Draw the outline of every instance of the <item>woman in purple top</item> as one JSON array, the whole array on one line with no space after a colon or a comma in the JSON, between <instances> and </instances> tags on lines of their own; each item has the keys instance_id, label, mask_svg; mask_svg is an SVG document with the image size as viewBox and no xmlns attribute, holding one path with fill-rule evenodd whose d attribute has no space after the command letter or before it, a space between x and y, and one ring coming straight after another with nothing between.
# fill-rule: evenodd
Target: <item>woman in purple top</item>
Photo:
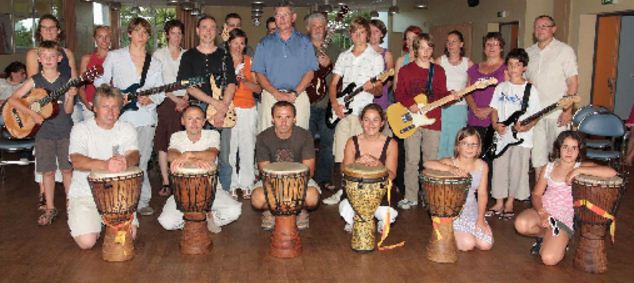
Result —
<instances>
[{"instance_id":1,"label":"woman in purple top","mask_svg":"<svg viewBox=\"0 0 634 283\"><path fill-rule=\"evenodd\" d=\"M384 23L380 20L376 19L372 19L370 22L370 27L371 31L370 36L370 44L374 50L382 56L384 60L384 69L386 70L394 68L394 61L392 53L387 49L380 46L383 42L384 38L387 33L387 29ZM391 103L389 96L389 92L391 87L391 81L387 81L384 85L381 96L374 98L373 102L381 106L384 111Z\"/></svg>"},{"instance_id":2,"label":"woman in purple top","mask_svg":"<svg viewBox=\"0 0 634 283\"><path fill-rule=\"evenodd\" d=\"M505 43L500 32L489 32L483 39L483 51L486 57L486 60L470 67L467 71L470 85L479 80L477 79L495 77L499 82L506 81L506 66L504 63L503 51ZM467 124L475 128L479 132L481 137L486 137L487 130L491 123L490 114L492 109L489 105L496 85L492 85L484 89L477 90L465 97L469 108L468 119ZM484 148L488 147L486 139L483 144Z\"/></svg>"}]
</instances>

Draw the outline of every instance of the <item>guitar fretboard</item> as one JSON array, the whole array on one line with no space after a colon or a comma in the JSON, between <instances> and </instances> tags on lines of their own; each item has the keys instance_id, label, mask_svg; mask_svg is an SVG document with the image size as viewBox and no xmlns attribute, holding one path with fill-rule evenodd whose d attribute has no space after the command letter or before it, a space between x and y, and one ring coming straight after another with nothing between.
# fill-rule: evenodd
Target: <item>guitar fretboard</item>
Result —
<instances>
[{"instance_id":1,"label":"guitar fretboard","mask_svg":"<svg viewBox=\"0 0 634 283\"><path fill-rule=\"evenodd\" d=\"M448 103L453 100L452 96L446 96L426 105L424 108L424 111L427 112L431 111ZM470 86L469 86L462 90L456 94L457 96L461 97L473 91L477 88L475 84Z\"/></svg>"},{"instance_id":2,"label":"guitar fretboard","mask_svg":"<svg viewBox=\"0 0 634 283\"><path fill-rule=\"evenodd\" d=\"M57 89L52 92L47 96L43 98L38 101L39 106L42 107L49 103L57 100L60 96L64 94L72 87L80 85L83 81L82 77L77 77L79 78L72 79L65 83L61 88Z\"/></svg>"},{"instance_id":3,"label":"guitar fretboard","mask_svg":"<svg viewBox=\"0 0 634 283\"><path fill-rule=\"evenodd\" d=\"M176 90L183 88L186 83L184 85L181 80L173 83L157 87L150 88L142 91L136 92L129 94L129 98L134 98L140 96L146 96L161 92L168 92Z\"/></svg>"},{"instance_id":4,"label":"guitar fretboard","mask_svg":"<svg viewBox=\"0 0 634 283\"><path fill-rule=\"evenodd\" d=\"M530 116L519 122L523 126L524 126L530 123L555 109L559 106L559 102L550 105Z\"/></svg>"}]
</instances>

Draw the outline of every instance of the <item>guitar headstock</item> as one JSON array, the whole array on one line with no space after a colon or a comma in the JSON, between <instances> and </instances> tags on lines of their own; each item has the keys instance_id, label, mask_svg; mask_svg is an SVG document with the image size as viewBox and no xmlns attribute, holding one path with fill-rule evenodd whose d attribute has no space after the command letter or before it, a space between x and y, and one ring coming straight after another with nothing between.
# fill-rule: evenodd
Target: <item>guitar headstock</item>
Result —
<instances>
[{"instance_id":1,"label":"guitar headstock","mask_svg":"<svg viewBox=\"0 0 634 283\"><path fill-rule=\"evenodd\" d=\"M394 76L395 70L394 72L394 68L392 68L390 69L385 71L378 75L376 78L377 81L381 81L383 82L387 80L390 77Z\"/></svg>"},{"instance_id":2,"label":"guitar headstock","mask_svg":"<svg viewBox=\"0 0 634 283\"><path fill-rule=\"evenodd\" d=\"M499 82L498 81L495 77L491 77L487 78L481 78L476 81L473 85L476 89L483 89L489 87L487 86L495 85Z\"/></svg>"},{"instance_id":3,"label":"guitar headstock","mask_svg":"<svg viewBox=\"0 0 634 283\"><path fill-rule=\"evenodd\" d=\"M579 103L581 101L581 97L576 95L572 95L574 96L565 96L558 101L558 106L564 109L566 109L570 107L575 103Z\"/></svg>"},{"instance_id":4,"label":"guitar headstock","mask_svg":"<svg viewBox=\"0 0 634 283\"><path fill-rule=\"evenodd\" d=\"M87 70L87 71L81 74L80 77L81 81L94 81L95 78L99 77L103 74L104 70L102 66L100 65L96 65L91 67Z\"/></svg>"}]
</instances>

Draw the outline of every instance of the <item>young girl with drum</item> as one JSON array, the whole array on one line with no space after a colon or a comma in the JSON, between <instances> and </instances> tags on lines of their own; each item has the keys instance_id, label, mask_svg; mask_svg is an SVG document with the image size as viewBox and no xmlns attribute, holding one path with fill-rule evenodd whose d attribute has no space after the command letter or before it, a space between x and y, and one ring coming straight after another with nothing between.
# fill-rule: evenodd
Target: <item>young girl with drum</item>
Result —
<instances>
[{"instance_id":1,"label":"young girl with drum","mask_svg":"<svg viewBox=\"0 0 634 283\"><path fill-rule=\"evenodd\" d=\"M455 175L465 177L471 174L472 180L464 207L459 217L454 221L453 225L457 247L460 251L467 251L477 248L481 250L491 250L493 243L493 238L491 229L484 217L488 198L487 185L488 179L486 178L489 169L486 163L479 158L481 151L481 137L476 129L468 126L461 129L456 136L454 146L454 156L438 160L432 160L424 162L423 166L428 169L450 172Z\"/></svg>"},{"instance_id":2,"label":"young girl with drum","mask_svg":"<svg viewBox=\"0 0 634 283\"><path fill-rule=\"evenodd\" d=\"M575 131L564 131L559 135L554 144L553 157L554 161L547 164L533 190L531 199L533 207L525 210L518 216L515 222L515 228L519 234L536 237L536 241L531 248L531 254L540 254L542 262L546 265L555 265L563 259L570 238L574 235L573 226L573 219L574 215L571 183L574 178L581 174L602 177L614 177L617 172L609 167L596 165L590 162L580 162L584 152L584 143L580 134Z\"/></svg>"},{"instance_id":3,"label":"young girl with drum","mask_svg":"<svg viewBox=\"0 0 634 283\"><path fill-rule=\"evenodd\" d=\"M372 103L364 107L360 114L360 120L363 131L361 134L352 137L347 140L344 151L344 157L342 163L342 168L353 163L357 163L371 167L380 166L385 166L388 172L389 179L393 180L396 175L398 152L397 143L393 138L383 135L382 131L385 124L385 117L382 108L377 104ZM387 202L387 194L383 201L374 214L379 221L377 228L378 232L382 232L386 218L388 208L390 211L390 223L394 222L398 214L397 210L390 206L391 204ZM347 198L339 203L339 212L346 222L344 230L351 231L353 220L355 213ZM392 191L391 199L398 199Z\"/></svg>"}]
</instances>

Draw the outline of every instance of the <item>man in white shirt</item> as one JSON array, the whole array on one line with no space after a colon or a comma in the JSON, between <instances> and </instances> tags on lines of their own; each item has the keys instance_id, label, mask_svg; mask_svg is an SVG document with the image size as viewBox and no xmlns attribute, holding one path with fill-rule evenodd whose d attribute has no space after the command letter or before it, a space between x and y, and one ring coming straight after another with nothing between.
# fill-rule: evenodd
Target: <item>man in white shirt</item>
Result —
<instances>
[{"instance_id":1,"label":"man in white shirt","mask_svg":"<svg viewBox=\"0 0 634 283\"><path fill-rule=\"evenodd\" d=\"M102 85L95 90L94 105L95 118L76 124L72 129L70 137L69 156L74 169L68 196L68 223L71 235L81 249L89 249L93 247L101 231L101 217L97 210L87 178L91 170L96 170L110 172L122 172L139 163L139 153L137 139L137 134L133 126L123 121L118 121L119 114L123 99L119 91L107 85ZM135 238L138 221L135 216L132 225L132 234Z\"/></svg>"},{"instance_id":2,"label":"man in white shirt","mask_svg":"<svg viewBox=\"0 0 634 283\"><path fill-rule=\"evenodd\" d=\"M133 18L128 26L128 35L130 39L130 46L115 50L109 52L103 65L104 75L95 80L95 85L110 83L115 87L122 90L142 81L142 72L146 60L151 60L145 78L144 84L138 89L141 90L159 86L163 84L161 65L156 59L152 61L145 47L152 29L148 21L142 18ZM144 171L145 176L141 192L138 210L141 215L152 215L154 211L149 205L151 198L151 188L148 177L147 168L152 151L156 124L158 119L156 109L158 105L162 103L165 97L164 92L148 96L138 97L138 110L125 112L121 115L120 119L133 125L137 132L140 155L139 167Z\"/></svg>"},{"instance_id":3,"label":"man in white shirt","mask_svg":"<svg viewBox=\"0 0 634 283\"><path fill-rule=\"evenodd\" d=\"M182 168L184 164L193 164L202 168L210 168L215 167L216 160L218 155L220 142L220 134L215 130L202 130L206 120L205 115L200 107L196 106L190 106L184 111L181 121L186 130L174 133L171 137L168 152L168 159L171 163L170 167L172 171ZM223 190L220 182L216 182L215 197L212 207L212 211L207 215L208 227L209 231L213 233L219 233L221 230L220 226L226 225L238 219L241 214L241 203L233 199L227 191ZM176 203L173 194L167 200L161 214L158 219L159 223L167 230L183 229L184 224L183 213L177 209Z\"/></svg>"},{"instance_id":4,"label":"man in white shirt","mask_svg":"<svg viewBox=\"0 0 634 283\"><path fill-rule=\"evenodd\" d=\"M547 15L541 15L534 20L534 35L538 42L526 49L529 56L529 64L525 77L539 89L541 105L546 106L556 102L564 96L576 94L578 87L578 73L576 56L570 46L558 40L554 36L557 29L554 19ZM548 157L552 149L553 143L559 134L566 129L566 125L572 120L572 107L562 111L556 110L542 118L534 128L534 145L532 155L532 163L535 168L535 177L542 176L541 172L548 162Z\"/></svg>"},{"instance_id":5,"label":"man in white shirt","mask_svg":"<svg viewBox=\"0 0 634 283\"><path fill-rule=\"evenodd\" d=\"M335 176L341 175L340 165L343 160L345 144L350 137L361 134L363 130L359 118L360 111L367 105L373 102L374 96L381 95L383 84L379 81L372 83L370 79L379 75L384 68L383 58L368 44L370 31L369 23L366 19L360 17L353 19L350 25L350 32L354 46L340 54L335 64L331 81L329 87L329 93L332 109L341 120L337 124L334 135L333 152L335 164ZM356 83L356 87L363 87L363 91L355 96L350 106L353 112L345 117L343 104L337 100L337 84L343 79L342 90L352 83ZM322 201L329 205L338 204L344 190L340 189L332 196Z\"/></svg>"}]
</instances>

